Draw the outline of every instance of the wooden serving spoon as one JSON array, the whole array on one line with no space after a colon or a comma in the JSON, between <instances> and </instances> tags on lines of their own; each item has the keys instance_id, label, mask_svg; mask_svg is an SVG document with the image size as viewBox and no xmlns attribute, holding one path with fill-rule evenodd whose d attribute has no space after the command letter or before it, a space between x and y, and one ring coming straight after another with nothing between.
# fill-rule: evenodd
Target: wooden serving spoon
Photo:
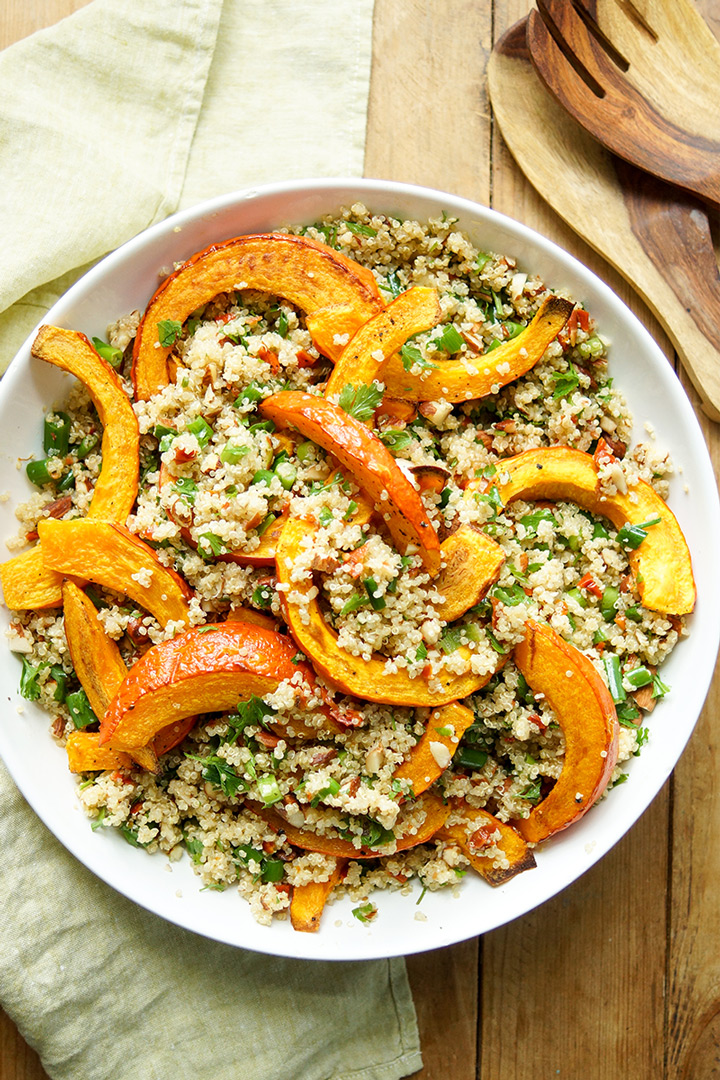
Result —
<instances>
[{"instance_id":1,"label":"wooden serving spoon","mask_svg":"<svg viewBox=\"0 0 720 1080\"><path fill-rule=\"evenodd\" d=\"M629 162L720 205L720 44L688 0L540 0L528 17L527 40L531 59L543 83L569 114L606 147Z\"/></svg>"},{"instance_id":2,"label":"wooden serving spoon","mask_svg":"<svg viewBox=\"0 0 720 1080\"><path fill-rule=\"evenodd\" d=\"M521 169L543 198L587 242L616 268L644 299L667 332L702 401L704 410L713 420L720 420L720 279L707 214L698 200L614 157L565 112L541 85L531 62L526 41L526 19L513 26L496 44L487 70L491 102L504 139Z\"/></svg>"}]
</instances>

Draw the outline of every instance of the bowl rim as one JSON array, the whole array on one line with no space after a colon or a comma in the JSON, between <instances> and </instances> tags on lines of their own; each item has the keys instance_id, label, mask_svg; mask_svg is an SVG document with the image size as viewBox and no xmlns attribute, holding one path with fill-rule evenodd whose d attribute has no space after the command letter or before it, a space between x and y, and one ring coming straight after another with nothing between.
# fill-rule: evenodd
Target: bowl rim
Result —
<instances>
[{"instance_id":1,"label":"bowl rim","mask_svg":"<svg viewBox=\"0 0 720 1080\"><path fill-rule=\"evenodd\" d=\"M373 195L388 201L418 199L507 234L507 242L515 241L515 249L527 245L567 270L574 280L587 286L645 347L662 392L671 395L680 423L689 438L689 451L706 500L702 510L711 534L720 535L720 505L713 470L696 415L665 356L639 320L605 282L561 246L521 222L477 202L430 188L398 182L355 178L313 178L266 184L222 195L176 213L135 236L94 265L58 299L29 335L10 365L0 388L0 407L11 397L25 376L31 345L39 326L48 321L64 325L73 306L136 255L156 249L158 242L182 235L190 226L211 222L228 212L259 209L264 205L301 196L326 197L331 210L346 193L355 192L355 200L372 203ZM429 939L418 932L410 948L404 939L388 941L371 929L346 944L334 945L331 954L323 946L322 928L318 935L273 935L260 926L251 940L231 941L213 925L203 927L181 910L159 911L148 897L135 895L132 881L95 864L68 833L54 822L7 741L0 724L0 746L11 776L35 812L79 861L113 888L163 918L215 940L269 954L316 959L376 959L419 952L458 942L496 928L530 911L570 885L614 846L625 834L660 791L690 737L712 679L713 663L706 662L700 677L696 677L690 710L696 713L692 723L673 735L671 753L658 756L659 782L650 790L624 800L630 813L614 829L604 830L580 865L550 884L545 883L532 903L516 912L510 902L506 915L458 935L452 919ZM702 611L720 603L720 570L709 583L711 593L702 598ZM720 619L711 624L705 619L711 639L703 654L716 656L720 642ZM561 834L550 841L557 848L564 846L568 834ZM512 895L513 881L499 888ZM540 858L546 860L551 848L540 851ZM235 890L226 890L237 904Z\"/></svg>"}]
</instances>

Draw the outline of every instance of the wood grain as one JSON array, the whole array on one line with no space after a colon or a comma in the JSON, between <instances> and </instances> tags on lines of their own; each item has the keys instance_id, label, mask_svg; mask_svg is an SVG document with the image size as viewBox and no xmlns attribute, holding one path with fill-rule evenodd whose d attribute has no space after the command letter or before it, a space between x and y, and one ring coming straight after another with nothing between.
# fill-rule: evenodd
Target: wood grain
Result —
<instances>
[{"instance_id":1,"label":"wood grain","mask_svg":"<svg viewBox=\"0 0 720 1080\"><path fill-rule=\"evenodd\" d=\"M717 679L697 730L672 779L640 821L614 850L570 888L525 918L474 941L408 959L408 968L417 1008L425 1065L414 1080L708 1080L720 1075L720 855L720 734L714 721L720 711L720 683ZM365 174L433 185L492 204L556 240L598 273L636 312L668 354L672 354L662 328L619 273L576 235L536 193L517 168L489 115L484 79L492 28L495 38L530 10L531 0L433 0L376 0L373 66ZM77 0L0 0L0 47L82 6ZM0 1080L47 1080L38 1059L6 1016L0 1016ZM716 469L720 474L720 429L702 420ZM704 0L698 7L717 20L717 0Z\"/></svg>"},{"instance_id":2,"label":"wood grain","mask_svg":"<svg viewBox=\"0 0 720 1080\"><path fill-rule=\"evenodd\" d=\"M720 339L720 284L708 214L697 199L641 172L611 154L587 134L548 94L534 72L524 39L524 24L518 22L502 39L502 48L491 58L489 82L501 131L517 162L539 192L559 214L633 285L663 324L701 396L707 414L720 419L720 366L717 361Z\"/></svg>"},{"instance_id":3,"label":"wood grain","mask_svg":"<svg viewBox=\"0 0 720 1080\"><path fill-rule=\"evenodd\" d=\"M570 115L604 145L628 161L715 202L720 203L720 123L715 95L720 47L687 0L649 6L647 20L629 16L628 5L617 3L612 9L616 16L604 28L610 41L618 40L620 56L626 41L636 44L635 56L626 71L621 70L618 56L612 57L574 5L563 0L538 0L538 9L531 12L528 21L528 43L534 65L545 86ZM643 68L657 71L651 87L642 78ZM601 24L608 7L607 3L595 12ZM692 88L688 80L688 70L694 69ZM636 86L635 72L639 67L641 78ZM703 82L699 71L707 72L709 79Z\"/></svg>"}]
</instances>

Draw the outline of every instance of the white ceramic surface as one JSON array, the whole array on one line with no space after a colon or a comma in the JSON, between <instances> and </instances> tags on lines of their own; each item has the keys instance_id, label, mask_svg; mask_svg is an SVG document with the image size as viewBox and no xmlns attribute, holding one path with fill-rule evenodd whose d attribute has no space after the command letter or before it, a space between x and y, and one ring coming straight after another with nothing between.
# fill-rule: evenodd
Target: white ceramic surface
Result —
<instances>
[{"instance_id":1,"label":"white ceramic surface","mask_svg":"<svg viewBox=\"0 0 720 1080\"><path fill-rule=\"evenodd\" d=\"M379 916L369 927L353 918L348 900L329 906L316 936L293 932L288 922L260 928L234 890L203 892L187 860L169 866L166 857L136 851L111 830L92 831L78 803L63 753L47 735L47 716L18 695L20 661L0 647L0 673L6 701L0 719L0 752L27 801L62 843L81 861L114 888L164 918L210 938L262 952L305 958L364 959L411 953L450 944L500 926L540 904L579 877L620 839L662 787L683 749L702 706L710 682L720 634L720 562L717 558L720 517L716 484L699 425L678 380L653 340L618 298L590 271L549 241L520 224L471 202L426 189L378 181L320 180L270 186L220 198L169 219L132 240L98 264L58 302L43 320L103 337L109 320L145 304L169 266L212 242L243 233L266 231L291 223L310 223L325 213L361 199L375 211L422 219L445 212L459 217L461 226L481 248L516 255L521 268L541 274L552 287L564 287L585 303L611 341L611 368L635 415L637 442L644 436L644 422L651 421L658 445L669 450L681 472L672 482L670 502L689 541L698 587L698 607L690 620L691 636L676 649L661 674L673 690L650 719L651 741L629 765L630 778L575 826L546 844L538 853L538 867L495 889L470 874L457 889L426 894L418 907L418 889L411 896L377 893ZM0 491L10 491L10 500L0 506L0 536L7 538L17 531L13 509L32 489L17 461L41 450L42 411L64 394L69 379L29 355L29 338L0 385Z\"/></svg>"}]
</instances>

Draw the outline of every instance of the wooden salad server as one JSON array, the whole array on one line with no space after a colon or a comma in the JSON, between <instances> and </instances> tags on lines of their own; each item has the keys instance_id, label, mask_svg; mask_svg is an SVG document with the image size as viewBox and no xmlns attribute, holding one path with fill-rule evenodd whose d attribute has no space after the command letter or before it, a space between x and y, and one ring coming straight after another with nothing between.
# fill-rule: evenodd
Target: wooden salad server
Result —
<instances>
[{"instance_id":1,"label":"wooden salad server","mask_svg":"<svg viewBox=\"0 0 720 1080\"><path fill-rule=\"evenodd\" d=\"M720 111L717 104L720 87L720 44L689 0L538 0L538 8L528 15L527 38L530 57L545 86L576 121L606 147L625 160L720 205Z\"/></svg>"},{"instance_id":2,"label":"wooden salad server","mask_svg":"<svg viewBox=\"0 0 720 1080\"><path fill-rule=\"evenodd\" d=\"M720 278L707 215L700 201L611 155L559 106L542 85L531 62L526 41L526 19L511 27L496 44L487 70L491 102L503 136L516 161L534 187L571 228L615 267L642 297L668 333L709 417L720 421Z\"/></svg>"}]
</instances>

